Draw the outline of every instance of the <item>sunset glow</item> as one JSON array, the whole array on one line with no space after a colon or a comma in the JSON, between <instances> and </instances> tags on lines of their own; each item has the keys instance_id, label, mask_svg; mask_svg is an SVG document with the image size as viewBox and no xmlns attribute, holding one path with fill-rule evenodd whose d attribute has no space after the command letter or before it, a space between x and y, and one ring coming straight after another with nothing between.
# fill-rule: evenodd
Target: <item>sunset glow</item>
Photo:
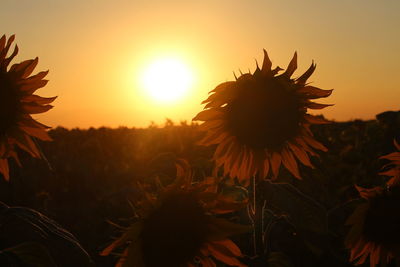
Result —
<instances>
[{"instance_id":1,"label":"sunset glow","mask_svg":"<svg viewBox=\"0 0 400 267\"><path fill-rule=\"evenodd\" d=\"M189 67L180 60L172 58L163 58L165 59L160 59L153 62L146 67L141 75L141 85L147 94L153 99L160 102L173 102L180 99L186 95L193 84L193 74Z\"/></svg>"},{"instance_id":2,"label":"sunset glow","mask_svg":"<svg viewBox=\"0 0 400 267\"><path fill-rule=\"evenodd\" d=\"M400 22L398 18L399 1L321 1L313 0L300 3L292 0L239 2L233 6L230 1L96 1L95 5L90 1L37 1L3 1L0 12L0 22L7 36L16 35L16 42L21 50L15 61L38 57L40 69L49 70L48 82L44 96L57 96L56 107L49 112L39 116L45 125L83 128L104 126L115 127L122 125L133 127L146 127L151 121L162 124L167 117L177 122L183 120L190 121L201 107L201 100L221 82L234 80L233 73L255 71L255 60L262 61L262 48L270 52L273 66L286 67L281 63L289 60L296 50L299 54L299 72L304 71L313 60L318 66L313 76L317 84L325 89L335 89L330 101L336 105L326 110L316 110L313 114L322 114L327 118L338 121L357 119L373 119L381 112L398 109L400 93L398 79L392 79L399 71L399 53L400 39L398 33Z\"/></svg>"}]
</instances>

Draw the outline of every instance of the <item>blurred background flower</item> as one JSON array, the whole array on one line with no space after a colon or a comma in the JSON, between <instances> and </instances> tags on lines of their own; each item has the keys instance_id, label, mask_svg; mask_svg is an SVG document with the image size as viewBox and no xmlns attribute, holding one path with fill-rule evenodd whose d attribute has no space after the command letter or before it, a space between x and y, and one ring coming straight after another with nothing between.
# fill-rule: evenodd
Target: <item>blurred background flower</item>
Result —
<instances>
[{"instance_id":1,"label":"blurred background flower","mask_svg":"<svg viewBox=\"0 0 400 267\"><path fill-rule=\"evenodd\" d=\"M239 248L228 237L235 234L244 233L250 229L246 226L238 225L221 218L216 218L210 215L229 213L246 206L246 203L234 201L230 198L217 193L214 179L207 179L202 182L192 183L190 171L185 170L178 165L177 178L173 183L162 189L157 197L143 188L144 199L137 204L138 220L127 229L124 234L105 249L100 255L109 255L112 251L121 246L126 246L116 266L139 266L152 267L165 266L169 267L184 266L195 267L197 262L205 266L216 266L214 260L215 259L231 266L247 266L237 259L243 256Z\"/></svg>"},{"instance_id":2,"label":"blurred background flower","mask_svg":"<svg viewBox=\"0 0 400 267\"><path fill-rule=\"evenodd\" d=\"M400 185L400 145L396 142L398 141L394 140L394 145L398 151L390 153L379 158L389 160L390 162L383 167L389 167L388 169L380 173L381 175L385 175L390 177L389 181L387 182L388 186L396 185Z\"/></svg>"},{"instance_id":3,"label":"blurred background flower","mask_svg":"<svg viewBox=\"0 0 400 267\"><path fill-rule=\"evenodd\" d=\"M350 261L358 265L363 264L369 258L370 266L373 267L379 264L383 266L388 263L393 259L400 260L400 233L399 229L400 221L400 213L397 211L400 204L400 187L397 185L385 189L381 187L376 187L369 189L360 187L356 187L360 194L360 196L367 201L359 205L354 211L352 215L348 218L347 223L351 228L346 238L346 246L350 251Z\"/></svg>"}]
</instances>

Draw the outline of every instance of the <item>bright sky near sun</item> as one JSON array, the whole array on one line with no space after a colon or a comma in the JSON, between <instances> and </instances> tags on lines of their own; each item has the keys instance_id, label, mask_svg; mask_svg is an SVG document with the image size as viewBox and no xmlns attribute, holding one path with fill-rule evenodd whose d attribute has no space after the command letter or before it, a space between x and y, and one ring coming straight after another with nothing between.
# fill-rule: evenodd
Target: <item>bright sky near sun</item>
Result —
<instances>
[{"instance_id":1,"label":"bright sky near sun","mask_svg":"<svg viewBox=\"0 0 400 267\"><path fill-rule=\"evenodd\" d=\"M267 50L274 66L286 67L294 52L298 52L298 69L295 74L299 75L307 69L313 59L317 64L317 69L311 79L313 85L325 89L335 89L332 95L324 103L335 103L323 113L327 118L341 121L351 119L372 119L379 112L400 109L400 16L400 0L335 0L290 0L272 1L268 0L238 1L205 0L201 1L99 0L0 0L0 16L1 34L16 34L16 42L21 50L15 62L38 56L40 61L36 71L49 69L49 84L38 93L44 96L60 96L54 103L55 108L39 117L41 121L52 126L78 127L121 126L147 127L151 120L161 125L167 117L175 121L190 120L203 108L200 104L207 96L208 92L221 82L234 79L232 72L255 70L255 60L262 61L262 48Z\"/></svg>"}]
</instances>

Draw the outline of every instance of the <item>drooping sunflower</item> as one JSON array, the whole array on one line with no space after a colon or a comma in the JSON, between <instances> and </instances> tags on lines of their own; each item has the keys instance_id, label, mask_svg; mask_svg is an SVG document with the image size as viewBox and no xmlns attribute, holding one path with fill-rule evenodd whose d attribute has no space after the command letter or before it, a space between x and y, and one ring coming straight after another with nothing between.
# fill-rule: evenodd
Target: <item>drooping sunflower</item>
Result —
<instances>
[{"instance_id":1,"label":"drooping sunflower","mask_svg":"<svg viewBox=\"0 0 400 267\"><path fill-rule=\"evenodd\" d=\"M18 46L15 46L13 53L7 57L10 48L15 38L13 34L7 41L5 34L0 38L0 172L8 181L9 175L8 158L13 157L20 166L15 146L19 147L27 152L33 157L40 158L41 154L32 138L37 138L41 140L47 141L51 140L46 131L49 127L38 122L31 117L31 114L36 114L45 112L53 107L49 104L54 101L56 97L45 98L34 94L36 90L45 86L48 81L43 79L49 71L44 71L32 76L30 76L38 63L38 58L24 61L20 63L14 64L9 68L9 65L18 52Z\"/></svg>"},{"instance_id":2,"label":"drooping sunflower","mask_svg":"<svg viewBox=\"0 0 400 267\"><path fill-rule=\"evenodd\" d=\"M208 180L193 185L189 176L179 170L176 182L164 188L157 198L146 193L146 199L137 205L140 209L136 212L139 216L138 221L129 227L123 235L102 251L101 255L108 255L118 247L126 246L116 266L121 267L157 267L161 266L172 267L196 267L198 262L204 267L215 267L214 258L230 266L247 266L237 259L243 256L240 250L227 236L248 231L249 227L232 223L224 219L212 217L213 214L221 214L231 212L245 206L247 203L235 202L231 199L216 193L214 185Z\"/></svg>"},{"instance_id":3,"label":"drooping sunflower","mask_svg":"<svg viewBox=\"0 0 400 267\"><path fill-rule=\"evenodd\" d=\"M359 205L345 223L351 226L345 242L347 248L351 251L349 260L357 265L363 264L369 258L370 266L374 267L379 264L387 264L393 259L400 260L400 214L397 209L400 205L400 186L396 185L388 188L377 187L370 189L360 187L356 187L359 192L361 197L365 199L365 203Z\"/></svg>"},{"instance_id":4,"label":"drooping sunflower","mask_svg":"<svg viewBox=\"0 0 400 267\"><path fill-rule=\"evenodd\" d=\"M214 156L218 168L224 166L224 174L247 183L249 178L257 174L262 178L267 177L271 169L273 178L277 178L282 163L295 177L300 178L296 157L305 166L313 167L310 161L309 155L317 155L314 149L326 151L325 147L313 138L309 125L316 124L324 124L328 122L324 118L307 114L307 109L321 109L331 105L316 103L310 100L329 96L333 90L324 90L308 85L307 80L312 74L317 66L313 62L305 73L296 79L290 78L297 67L297 54L295 53L285 72L279 75L280 68L271 69L272 64L265 49L262 68L257 67L253 74L249 73L243 74L234 81L224 82L211 91L209 97L203 102L205 109L196 116L193 120L205 121L200 125L200 129L207 132L199 144L206 145L218 144Z\"/></svg>"},{"instance_id":5,"label":"drooping sunflower","mask_svg":"<svg viewBox=\"0 0 400 267\"><path fill-rule=\"evenodd\" d=\"M390 180L387 182L388 186L392 186L396 184L400 184L400 145L396 142L398 141L394 140L394 145L398 151L397 152L393 152L387 155L380 157L382 159L386 159L390 161L391 162L387 164L383 167L389 167L389 169L380 173L381 175L385 175L390 177Z\"/></svg>"}]
</instances>

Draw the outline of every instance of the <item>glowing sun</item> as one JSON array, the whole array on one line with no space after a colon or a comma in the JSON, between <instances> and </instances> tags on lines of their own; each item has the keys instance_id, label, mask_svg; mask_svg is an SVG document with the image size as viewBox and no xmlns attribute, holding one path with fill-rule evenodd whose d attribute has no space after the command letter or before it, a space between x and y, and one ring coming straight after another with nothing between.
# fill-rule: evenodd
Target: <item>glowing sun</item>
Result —
<instances>
[{"instance_id":1,"label":"glowing sun","mask_svg":"<svg viewBox=\"0 0 400 267\"><path fill-rule=\"evenodd\" d=\"M154 61L145 68L141 76L141 83L143 88L149 96L155 100L162 102L172 102L182 98L186 94L193 84L193 74L190 68L181 60L172 58L165 58Z\"/></svg>"}]
</instances>

